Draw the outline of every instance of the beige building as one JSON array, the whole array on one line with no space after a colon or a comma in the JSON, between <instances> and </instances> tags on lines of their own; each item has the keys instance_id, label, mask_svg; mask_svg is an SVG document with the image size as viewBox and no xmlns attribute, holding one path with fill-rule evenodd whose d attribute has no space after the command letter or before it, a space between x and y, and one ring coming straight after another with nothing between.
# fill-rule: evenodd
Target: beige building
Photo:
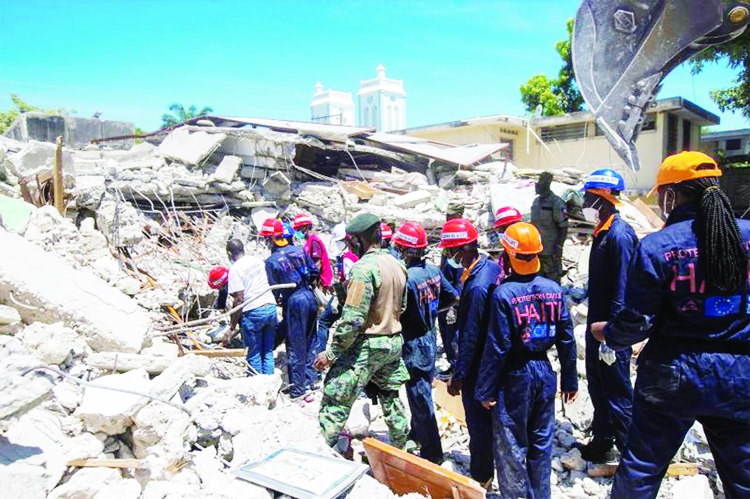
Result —
<instances>
[{"instance_id":1,"label":"beige building","mask_svg":"<svg viewBox=\"0 0 750 499\"><path fill-rule=\"evenodd\" d=\"M657 101L648 113L646 122L636 142L642 168L638 173L628 169L597 127L590 113L582 112L562 116L548 117L532 120L511 116L497 115L407 129L399 132L411 136L460 145L504 142L508 144L507 155L518 167L553 171L560 168L573 167L589 172L599 168L609 167L621 172L626 180L627 189L646 190L652 188L660 162L666 155L685 150L700 148L701 126L720 124L719 117L683 98L671 98Z\"/></svg>"}]
</instances>

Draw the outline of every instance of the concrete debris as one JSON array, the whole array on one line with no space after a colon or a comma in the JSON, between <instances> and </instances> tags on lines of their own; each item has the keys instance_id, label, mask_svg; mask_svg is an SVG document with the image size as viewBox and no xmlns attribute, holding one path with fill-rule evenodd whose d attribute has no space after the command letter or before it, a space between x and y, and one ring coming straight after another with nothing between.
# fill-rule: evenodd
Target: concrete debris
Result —
<instances>
[{"instance_id":1,"label":"concrete debris","mask_svg":"<svg viewBox=\"0 0 750 499\"><path fill-rule=\"evenodd\" d=\"M671 488L671 491L673 499L714 499L714 494L711 488L709 479L704 475L694 475L696 476L685 477L676 482Z\"/></svg>"},{"instance_id":2,"label":"concrete debris","mask_svg":"<svg viewBox=\"0 0 750 499\"><path fill-rule=\"evenodd\" d=\"M21 316L15 308L3 305L0 305L0 325L3 326L13 325L21 321Z\"/></svg>"},{"instance_id":3,"label":"concrete debris","mask_svg":"<svg viewBox=\"0 0 750 499\"><path fill-rule=\"evenodd\" d=\"M109 375L100 377L92 382L98 387L89 387L85 389L83 399L75 414L82 420L87 431L94 433L100 432L109 435L117 435L122 433L133 423L132 418L141 407L142 396L107 390L98 386L118 388L148 393L152 386L146 370L134 370L121 374Z\"/></svg>"},{"instance_id":4,"label":"concrete debris","mask_svg":"<svg viewBox=\"0 0 750 499\"><path fill-rule=\"evenodd\" d=\"M56 145L48 142L42 142L30 140L22 149L16 153L8 155L6 165L10 166L10 172L17 177L33 177L41 173L51 171L54 165L56 150ZM75 165L71 152L66 149L63 152L63 172L69 175L75 177Z\"/></svg>"},{"instance_id":5,"label":"concrete debris","mask_svg":"<svg viewBox=\"0 0 750 499\"><path fill-rule=\"evenodd\" d=\"M108 371L127 372L132 370L141 369L152 375L160 374L175 362L176 350L175 355L172 357L122 353L118 352L98 352L90 354L86 360L86 364L92 367Z\"/></svg>"},{"instance_id":6,"label":"concrete debris","mask_svg":"<svg viewBox=\"0 0 750 499\"><path fill-rule=\"evenodd\" d=\"M31 353L45 364L58 365L63 364L72 357L78 357L85 356L90 349L82 337L73 330L64 326L62 322L49 325L39 322L34 322L16 336Z\"/></svg>"},{"instance_id":7,"label":"concrete debris","mask_svg":"<svg viewBox=\"0 0 750 499\"><path fill-rule=\"evenodd\" d=\"M564 467L570 470L580 471L584 471L587 465L585 460L582 458L581 453L579 449L572 449L561 456L560 459L561 462Z\"/></svg>"},{"instance_id":8,"label":"concrete debris","mask_svg":"<svg viewBox=\"0 0 750 499\"><path fill-rule=\"evenodd\" d=\"M39 361L28 355L19 340L6 336L0 336L0 432L4 430L25 413L47 399L53 387L53 382L51 377L44 373L36 371L25 374L28 370L39 365Z\"/></svg>"},{"instance_id":9,"label":"concrete debris","mask_svg":"<svg viewBox=\"0 0 750 499\"><path fill-rule=\"evenodd\" d=\"M229 184L231 183L237 174L241 167L243 160L241 157L237 156L227 155L221 161L213 175L213 180Z\"/></svg>"},{"instance_id":10,"label":"concrete debris","mask_svg":"<svg viewBox=\"0 0 750 499\"><path fill-rule=\"evenodd\" d=\"M208 133L200 131L191 133L188 129L183 127L177 129L168 135L159 147L159 151L163 157L188 165L200 165L211 154L218 148L226 137L226 135L221 133Z\"/></svg>"}]
</instances>

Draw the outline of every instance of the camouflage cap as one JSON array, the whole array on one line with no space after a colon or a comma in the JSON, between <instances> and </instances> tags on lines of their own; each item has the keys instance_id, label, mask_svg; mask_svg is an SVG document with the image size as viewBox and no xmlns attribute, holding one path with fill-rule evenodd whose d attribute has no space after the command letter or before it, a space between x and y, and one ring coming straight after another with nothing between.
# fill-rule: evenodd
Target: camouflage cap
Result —
<instances>
[{"instance_id":1,"label":"camouflage cap","mask_svg":"<svg viewBox=\"0 0 750 499\"><path fill-rule=\"evenodd\" d=\"M465 207L463 203L455 201L450 201L447 207L446 214L449 215L463 215Z\"/></svg>"},{"instance_id":2,"label":"camouflage cap","mask_svg":"<svg viewBox=\"0 0 750 499\"><path fill-rule=\"evenodd\" d=\"M346 233L354 235L364 233L376 225L380 225L380 218L370 213L363 213L358 215L350 222L346 225Z\"/></svg>"}]
</instances>

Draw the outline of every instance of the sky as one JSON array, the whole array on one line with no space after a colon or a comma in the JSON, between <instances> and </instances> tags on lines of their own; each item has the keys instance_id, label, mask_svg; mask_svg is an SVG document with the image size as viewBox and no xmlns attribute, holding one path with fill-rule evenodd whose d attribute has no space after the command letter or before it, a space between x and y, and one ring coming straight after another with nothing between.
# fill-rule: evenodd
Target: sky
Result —
<instances>
[{"instance_id":1,"label":"sky","mask_svg":"<svg viewBox=\"0 0 750 499\"><path fill-rule=\"evenodd\" d=\"M172 103L212 107L216 115L310 121L310 102L318 80L328 89L352 92L355 102L360 80L374 78L377 64L385 65L389 77L403 80L407 94L407 127L413 127L496 114L525 115L518 87L536 73L555 77L562 63L554 49L555 42L565 38L565 20L574 17L580 0L425 1L251 0L239 1L108 0L86 1L62 0L0 0L0 111L11 108L10 93L18 94L27 103L44 108L65 107L84 117L101 110L103 119L126 120L147 131L161 127L161 117ZM722 117L718 130L750 127L740 114L720 113L708 91L729 86L737 75L722 63L710 65L695 77L684 64L667 77L659 98L682 96Z\"/></svg>"}]
</instances>

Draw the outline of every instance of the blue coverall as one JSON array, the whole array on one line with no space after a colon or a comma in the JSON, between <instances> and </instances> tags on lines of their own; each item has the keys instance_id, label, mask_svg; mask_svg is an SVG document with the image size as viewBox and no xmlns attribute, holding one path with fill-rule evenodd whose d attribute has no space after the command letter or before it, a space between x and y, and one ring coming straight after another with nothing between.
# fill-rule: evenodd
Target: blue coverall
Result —
<instances>
[{"instance_id":1,"label":"blue coverall","mask_svg":"<svg viewBox=\"0 0 750 499\"><path fill-rule=\"evenodd\" d=\"M456 339L455 335L456 329L456 323L448 324L447 319L448 310L438 313L438 324L444 351L452 369L455 369L455 363L456 351L455 353ZM460 295L462 289L461 276L461 270L454 268L447 263L448 260L444 255L441 260L441 264L440 269L446 279L453 287Z\"/></svg>"},{"instance_id":2,"label":"blue coverall","mask_svg":"<svg viewBox=\"0 0 750 499\"><path fill-rule=\"evenodd\" d=\"M594 338L589 329L592 323L612 320L624 307L627 270L638 240L633 228L616 213L595 234L589 261L588 304L585 363L589 394L594 408L593 419L591 427L594 441L614 441L621 452L624 448L631 419L633 392L630 376L630 362L632 351L630 347L617 352L615 364L609 365L599 359L600 342Z\"/></svg>"},{"instance_id":3,"label":"blue coverall","mask_svg":"<svg viewBox=\"0 0 750 499\"><path fill-rule=\"evenodd\" d=\"M489 317L488 300L503 274L500 265L488 259L486 255L481 255L463 284L457 316L458 349L455 368L452 380L462 380L462 398L469 435L470 475L482 484L494 477L494 464L492 438L492 420L491 415L474 396L481 358L485 342Z\"/></svg>"},{"instance_id":4,"label":"blue coverall","mask_svg":"<svg viewBox=\"0 0 750 499\"><path fill-rule=\"evenodd\" d=\"M269 285L288 283L297 283L296 289L285 289L273 291L283 310L283 319L279 327L286 336L290 393L293 398L302 396L315 380L315 370L313 366L317 336L317 302L310 286L312 280L318 276L319 270L310 256L306 254L301 247L289 246L275 249L265 262Z\"/></svg>"},{"instance_id":5,"label":"blue coverall","mask_svg":"<svg viewBox=\"0 0 750 499\"><path fill-rule=\"evenodd\" d=\"M410 264L408 268L407 291L407 306L401 316L402 334L404 339L403 358L411 378L406 382L406 392L411 412L411 438L419 443L421 457L438 464L444 459L432 396L432 383L435 373L435 365L437 350L435 322L438 309L442 306L447 306L458 298L458 294L442 274L437 267L423 261Z\"/></svg>"},{"instance_id":6,"label":"blue coverall","mask_svg":"<svg viewBox=\"0 0 750 499\"><path fill-rule=\"evenodd\" d=\"M707 288L698 255L697 240L692 228L697 212L697 206L679 206L671 213L663 230L645 237L637 248L629 270L626 293L626 309L604 328L607 345L615 349L624 349L649 337L648 343L639 357L638 375L634 393L633 416L626 449L616 473L612 490L612 498L655 498L670 461L681 445L687 432L696 420L702 424L727 498L750 498L750 300L748 296L749 282L731 295L722 295ZM750 255L750 221L737 220L744 250Z\"/></svg>"},{"instance_id":7,"label":"blue coverall","mask_svg":"<svg viewBox=\"0 0 750 499\"><path fill-rule=\"evenodd\" d=\"M556 282L537 275L524 276L512 274L494 291L490 302L488 335L483 354L475 395L479 402L497 401L496 406L492 408L495 459L501 498L550 498L551 455L555 422L554 409L556 386L556 375L547 357L547 350L556 345L561 366L561 391L576 392L578 388L576 364L576 347L572 325L562 289Z\"/></svg>"}]
</instances>

